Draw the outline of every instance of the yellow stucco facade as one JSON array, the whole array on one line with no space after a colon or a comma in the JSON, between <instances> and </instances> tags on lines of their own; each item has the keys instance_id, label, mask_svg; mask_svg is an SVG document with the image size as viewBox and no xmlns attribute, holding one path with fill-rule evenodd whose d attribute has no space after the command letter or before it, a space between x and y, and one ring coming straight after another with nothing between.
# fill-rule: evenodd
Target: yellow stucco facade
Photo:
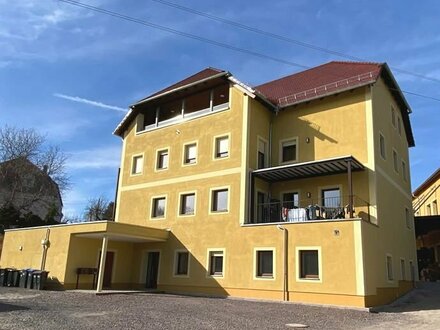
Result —
<instances>
[{"instance_id":1,"label":"yellow stucco facade","mask_svg":"<svg viewBox=\"0 0 440 330\"><path fill-rule=\"evenodd\" d=\"M416 277L414 227L405 210L411 208L408 145L404 129L391 122L391 108L398 117L403 115L384 81L379 77L378 82L283 108L274 108L235 80L221 80L228 90L227 101L217 108L173 121L165 125L146 123L142 110L121 129L123 141L120 178L118 186L115 223L77 224L50 228L50 246L48 250L46 266L53 278L66 288L75 287L76 267L97 267L103 236L109 237L108 250L113 251L111 287L141 289L149 286L153 275L153 287L168 292L255 298L363 307L387 303L410 289ZM7 231L1 266L30 267L38 268L41 261L41 242L47 228ZM347 161L357 165L352 174L344 164L342 171L336 168ZM381 158L380 141L384 137L386 142L385 158ZM278 179L271 177L271 168L288 177ZM90 278L83 277L79 287L90 287ZM309 216L315 206L326 215ZM184 99L189 92L185 90L180 94L164 94ZM328 217L330 210L343 210L342 215ZM394 167L393 152L397 154L398 170ZM294 177L292 170L309 174ZM160 99L151 101L156 106L161 107ZM337 208L328 201L337 200Z\"/></svg>"}]
</instances>

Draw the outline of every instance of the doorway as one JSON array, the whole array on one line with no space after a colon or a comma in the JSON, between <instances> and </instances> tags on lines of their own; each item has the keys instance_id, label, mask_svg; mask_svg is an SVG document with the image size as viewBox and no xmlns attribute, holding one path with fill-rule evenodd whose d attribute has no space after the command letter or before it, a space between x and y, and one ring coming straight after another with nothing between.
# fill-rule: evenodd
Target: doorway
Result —
<instances>
[{"instance_id":1,"label":"doorway","mask_svg":"<svg viewBox=\"0 0 440 330\"><path fill-rule=\"evenodd\" d=\"M106 256L104 271L103 284L103 288L107 288L105 289L111 288L112 278L114 260L115 256L115 252L113 251L107 251ZM99 253L98 263L98 267L97 267L99 270L99 261L101 258L101 250ZM99 278L99 273L98 276Z\"/></svg>"},{"instance_id":2,"label":"doorway","mask_svg":"<svg viewBox=\"0 0 440 330\"><path fill-rule=\"evenodd\" d=\"M148 252L147 256L147 260L146 281L146 288L149 289L156 289L157 287L157 283L159 266L159 262L160 252Z\"/></svg>"}]
</instances>

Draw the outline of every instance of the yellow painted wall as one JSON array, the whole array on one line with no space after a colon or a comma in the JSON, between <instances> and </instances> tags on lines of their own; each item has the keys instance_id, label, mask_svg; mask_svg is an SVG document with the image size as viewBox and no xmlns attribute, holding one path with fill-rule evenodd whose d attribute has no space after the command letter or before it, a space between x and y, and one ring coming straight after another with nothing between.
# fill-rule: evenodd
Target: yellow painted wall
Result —
<instances>
[{"instance_id":1,"label":"yellow painted wall","mask_svg":"<svg viewBox=\"0 0 440 330\"><path fill-rule=\"evenodd\" d=\"M381 78L372 88L371 92L372 98L372 120L370 124L374 131L374 135L370 135L373 147L374 161L369 163L370 169L370 175L374 176L374 184L371 188L374 192L377 202L374 206L377 213L377 226L363 223L362 228L363 250L365 274L365 291L367 296L379 294L381 288L397 288L401 279L401 269L400 258L405 260L405 281L411 281L411 273L409 265L411 260L415 268L415 276L417 280L417 264L413 218L412 214L410 178L408 174L406 181L402 174L401 160L404 160L409 169L408 146L403 127L401 136L391 122L391 104L399 112L397 104ZM393 268L393 280L387 280L386 255L392 256ZM379 148L379 133L384 136L386 144L386 160L381 158ZM397 151L399 156L398 163L398 172L394 171L392 149ZM409 221L406 220L405 207L409 212Z\"/></svg>"}]
</instances>

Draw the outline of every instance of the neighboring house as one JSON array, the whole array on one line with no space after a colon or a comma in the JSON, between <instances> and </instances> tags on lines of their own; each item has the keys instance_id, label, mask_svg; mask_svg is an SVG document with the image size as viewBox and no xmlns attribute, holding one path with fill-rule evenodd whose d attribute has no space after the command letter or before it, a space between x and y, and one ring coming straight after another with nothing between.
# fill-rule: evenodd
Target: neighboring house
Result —
<instances>
[{"instance_id":1,"label":"neighboring house","mask_svg":"<svg viewBox=\"0 0 440 330\"><path fill-rule=\"evenodd\" d=\"M58 186L43 169L41 169L25 158L18 158L0 163L0 207L11 205L22 214L31 213L39 217L43 220L49 215L55 214L54 220L60 222L62 217L62 200Z\"/></svg>"},{"instance_id":2,"label":"neighboring house","mask_svg":"<svg viewBox=\"0 0 440 330\"><path fill-rule=\"evenodd\" d=\"M440 167L413 192L413 211L416 216L424 216L439 215L438 202L440 202Z\"/></svg>"},{"instance_id":3,"label":"neighboring house","mask_svg":"<svg viewBox=\"0 0 440 330\"><path fill-rule=\"evenodd\" d=\"M157 288L162 291L221 296L231 296L353 306L372 306L389 302L411 289L417 277L415 241L411 201L408 148L415 146L409 118L410 108L386 64L346 62L331 62L320 66L251 88L226 71L207 68L134 104L114 132L123 139L121 167L117 196L115 221L55 226L45 229L6 231L2 266L32 267L30 260L42 255L41 237L48 236L52 246L47 251L46 269L66 288L75 288L77 267L97 267L101 269L97 288ZM78 287L91 287L91 277L81 276ZM18 244L25 244L22 251L16 250Z\"/></svg>"},{"instance_id":4,"label":"neighboring house","mask_svg":"<svg viewBox=\"0 0 440 330\"><path fill-rule=\"evenodd\" d=\"M440 167L413 192L413 210L415 214L415 229L419 270L423 271L423 279L428 280L440 280L440 216L438 208L438 202L440 202Z\"/></svg>"}]
</instances>

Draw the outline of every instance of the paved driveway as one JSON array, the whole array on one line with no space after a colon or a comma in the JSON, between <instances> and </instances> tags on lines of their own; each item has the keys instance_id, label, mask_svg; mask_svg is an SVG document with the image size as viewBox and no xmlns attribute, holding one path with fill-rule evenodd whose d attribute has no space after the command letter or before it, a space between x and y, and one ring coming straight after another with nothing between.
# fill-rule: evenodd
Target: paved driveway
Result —
<instances>
[{"instance_id":1,"label":"paved driveway","mask_svg":"<svg viewBox=\"0 0 440 330\"><path fill-rule=\"evenodd\" d=\"M311 329L440 329L439 299L440 287L419 289L399 305L394 305L375 313L359 310L300 305L300 304L223 299L188 297L172 295L139 293L131 294L117 294L98 296L92 293L72 291L61 292L39 291L0 287L0 329L7 329L288 329L287 324L306 324ZM437 295L437 298L432 297L431 292Z\"/></svg>"}]
</instances>

